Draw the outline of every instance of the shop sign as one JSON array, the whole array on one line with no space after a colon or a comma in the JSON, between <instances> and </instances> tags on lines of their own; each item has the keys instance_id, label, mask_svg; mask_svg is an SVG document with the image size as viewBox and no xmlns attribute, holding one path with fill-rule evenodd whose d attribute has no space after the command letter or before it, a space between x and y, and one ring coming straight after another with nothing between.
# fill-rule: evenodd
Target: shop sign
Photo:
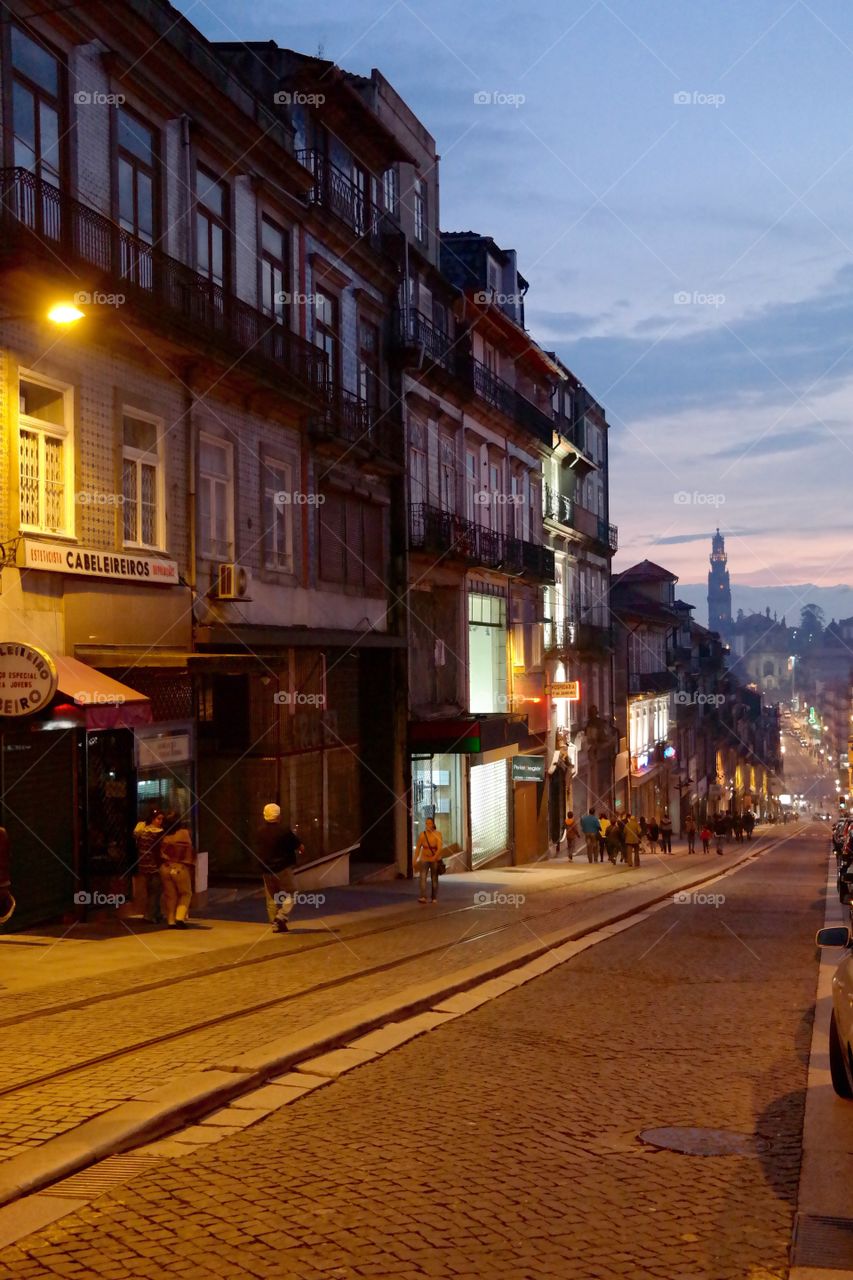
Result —
<instances>
[{"instance_id":1,"label":"shop sign","mask_svg":"<svg viewBox=\"0 0 853 1280\"><path fill-rule=\"evenodd\" d=\"M551 686L551 695L552 699L562 699L572 701L580 701L580 681L564 681L562 682L554 682Z\"/></svg>"},{"instance_id":2,"label":"shop sign","mask_svg":"<svg viewBox=\"0 0 853 1280\"><path fill-rule=\"evenodd\" d=\"M0 645L0 716L25 716L41 710L51 701L57 690L58 678L56 667L51 657L42 650L30 645L3 641Z\"/></svg>"},{"instance_id":3,"label":"shop sign","mask_svg":"<svg viewBox=\"0 0 853 1280\"><path fill-rule=\"evenodd\" d=\"M522 782L540 782L544 780L546 761L544 756L522 755L512 757L512 780Z\"/></svg>"},{"instance_id":4,"label":"shop sign","mask_svg":"<svg viewBox=\"0 0 853 1280\"><path fill-rule=\"evenodd\" d=\"M87 577L136 582L147 585L175 585L179 583L178 567L175 561L152 556L123 552L117 553L71 545L66 545L24 538L24 567Z\"/></svg>"},{"instance_id":5,"label":"shop sign","mask_svg":"<svg viewBox=\"0 0 853 1280\"><path fill-rule=\"evenodd\" d=\"M190 734L173 734L173 735L136 739L137 768L142 769L157 768L162 765L185 762L191 758L190 741Z\"/></svg>"}]
</instances>

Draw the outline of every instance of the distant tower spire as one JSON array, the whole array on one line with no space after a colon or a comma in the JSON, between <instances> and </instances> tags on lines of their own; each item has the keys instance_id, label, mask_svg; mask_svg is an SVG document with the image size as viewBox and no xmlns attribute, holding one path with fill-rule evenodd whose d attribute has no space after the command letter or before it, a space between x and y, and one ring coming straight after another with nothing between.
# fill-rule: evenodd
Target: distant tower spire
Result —
<instances>
[{"instance_id":1,"label":"distant tower spire","mask_svg":"<svg viewBox=\"0 0 853 1280\"><path fill-rule=\"evenodd\" d=\"M708 621L709 629L719 632L724 638L730 633L732 625L731 592L724 538L718 527L712 539L712 550L710 558L710 571L708 577Z\"/></svg>"}]
</instances>

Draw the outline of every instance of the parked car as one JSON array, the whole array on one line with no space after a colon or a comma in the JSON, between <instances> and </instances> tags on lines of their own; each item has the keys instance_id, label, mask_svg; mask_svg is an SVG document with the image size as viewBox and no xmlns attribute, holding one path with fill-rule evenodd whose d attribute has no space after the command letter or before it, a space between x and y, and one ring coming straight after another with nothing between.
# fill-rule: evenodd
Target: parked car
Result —
<instances>
[{"instance_id":1,"label":"parked car","mask_svg":"<svg viewBox=\"0 0 853 1280\"><path fill-rule=\"evenodd\" d=\"M853 952L850 947L853 940L850 928L843 926L822 928L816 935L816 946L841 947L846 950L832 981L832 1010L829 1033L829 1058L832 1083L836 1094L843 1099L853 1100L853 1013Z\"/></svg>"}]
</instances>

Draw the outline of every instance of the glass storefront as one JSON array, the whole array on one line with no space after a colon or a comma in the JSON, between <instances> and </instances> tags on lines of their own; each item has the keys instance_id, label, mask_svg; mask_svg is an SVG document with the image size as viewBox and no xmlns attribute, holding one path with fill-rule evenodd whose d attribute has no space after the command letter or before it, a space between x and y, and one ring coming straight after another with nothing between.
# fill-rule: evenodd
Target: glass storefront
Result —
<instances>
[{"instance_id":1,"label":"glass storefront","mask_svg":"<svg viewBox=\"0 0 853 1280\"><path fill-rule=\"evenodd\" d=\"M460 780L462 759L459 755L441 754L412 758L412 810L413 820L412 845L413 849L428 817L434 818L436 825L442 836L444 849L454 845L464 849L463 807L461 800L462 789Z\"/></svg>"}]
</instances>

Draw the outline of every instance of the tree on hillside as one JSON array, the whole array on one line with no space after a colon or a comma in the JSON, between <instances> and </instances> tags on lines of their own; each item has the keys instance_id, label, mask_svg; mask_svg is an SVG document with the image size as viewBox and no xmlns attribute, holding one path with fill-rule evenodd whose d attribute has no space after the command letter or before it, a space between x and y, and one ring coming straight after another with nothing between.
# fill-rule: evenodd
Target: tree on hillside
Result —
<instances>
[{"instance_id":1,"label":"tree on hillside","mask_svg":"<svg viewBox=\"0 0 853 1280\"><path fill-rule=\"evenodd\" d=\"M825 625L825 614L821 607L814 603L807 603L801 610L801 615L798 638L801 649L810 647L819 641L822 637Z\"/></svg>"}]
</instances>

